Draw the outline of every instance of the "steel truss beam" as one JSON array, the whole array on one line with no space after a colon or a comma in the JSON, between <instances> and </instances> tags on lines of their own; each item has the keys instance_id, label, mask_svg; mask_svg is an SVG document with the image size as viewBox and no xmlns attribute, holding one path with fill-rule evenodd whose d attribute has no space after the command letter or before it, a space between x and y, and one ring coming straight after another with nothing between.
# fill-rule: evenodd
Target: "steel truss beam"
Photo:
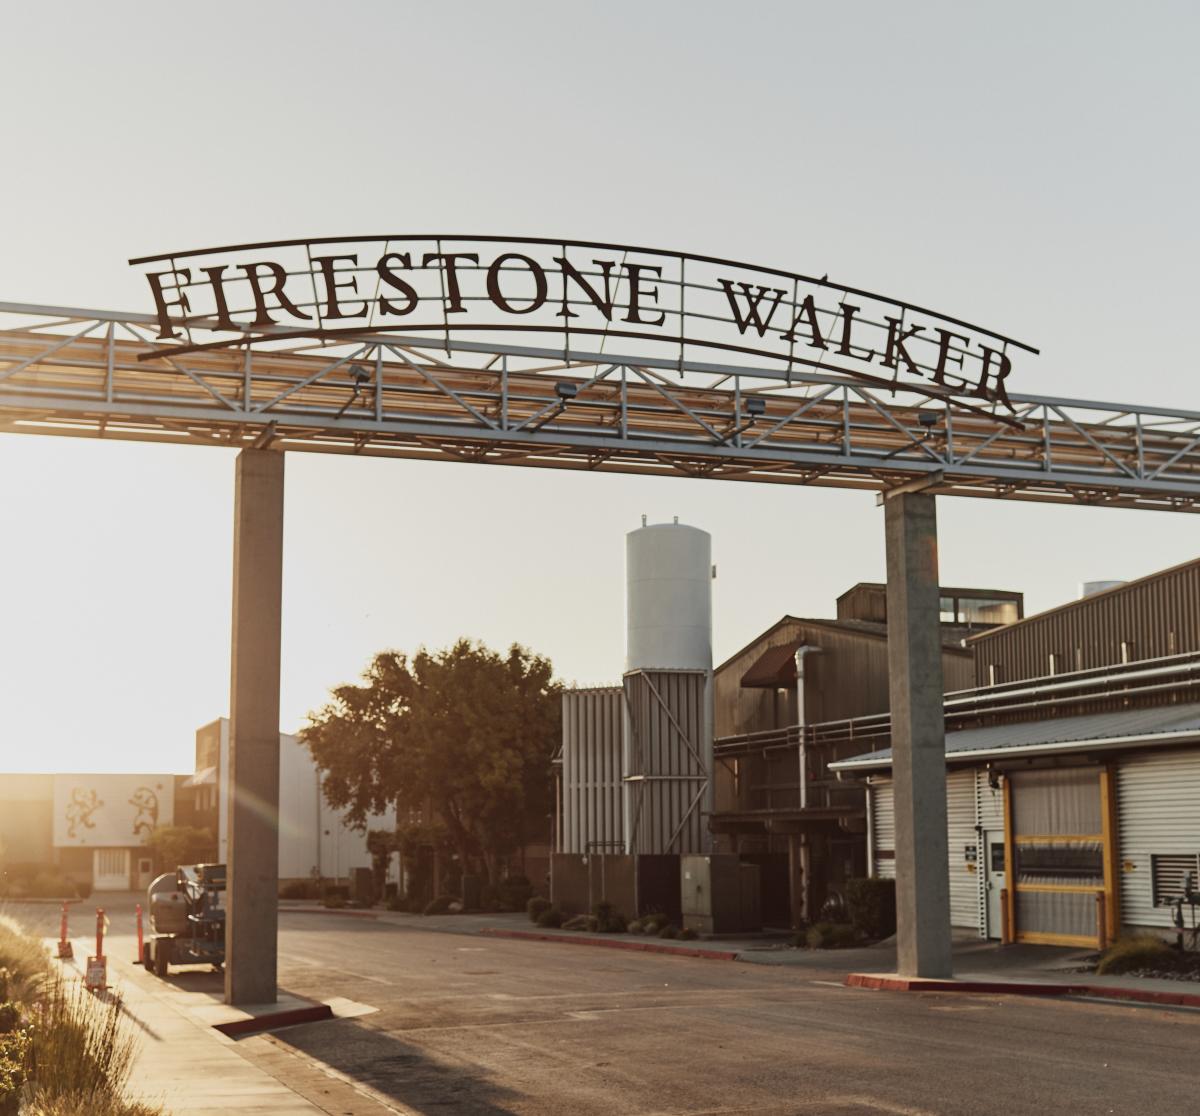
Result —
<instances>
[{"instance_id":1,"label":"steel truss beam","mask_svg":"<svg viewBox=\"0 0 1200 1116\"><path fill-rule=\"evenodd\" d=\"M972 409L834 375L783 373L750 367L625 358L608 353L560 352L495 342L366 335L336 344L291 339L286 347L212 349L145 359L156 346L152 316L0 303L0 431L229 447L270 445L278 449L853 488L882 491L925 478L939 494L1181 511L1200 511L1200 412L1012 394L1021 427Z\"/></svg>"}]
</instances>

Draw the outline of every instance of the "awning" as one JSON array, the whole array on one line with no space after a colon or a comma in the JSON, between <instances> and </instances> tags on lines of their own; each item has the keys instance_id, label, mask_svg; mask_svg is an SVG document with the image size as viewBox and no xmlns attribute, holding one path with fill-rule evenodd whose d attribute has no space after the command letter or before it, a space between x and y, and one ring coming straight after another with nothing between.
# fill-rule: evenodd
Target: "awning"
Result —
<instances>
[{"instance_id":1,"label":"awning","mask_svg":"<svg viewBox=\"0 0 1200 1116\"><path fill-rule=\"evenodd\" d=\"M195 787L207 785L214 785L216 781L217 770L216 767L208 767L197 771L186 779L180 784L182 788Z\"/></svg>"},{"instance_id":2,"label":"awning","mask_svg":"<svg viewBox=\"0 0 1200 1116\"><path fill-rule=\"evenodd\" d=\"M802 640L796 640L770 648L759 657L742 677L740 685L744 688L768 688L772 689L794 685L797 678L794 655Z\"/></svg>"},{"instance_id":3,"label":"awning","mask_svg":"<svg viewBox=\"0 0 1200 1116\"><path fill-rule=\"evenodd\" d=\"M986 726L948 732L945 738L947 764L976 762L1022 755L1051 755L1075 752L1196 742L1200 742L1200 702L1167 706L1113 711L1011 724ZM891 769L892 753L889 748L830 763L829 770L850 772Z\"/></svg>"}]
</instances>

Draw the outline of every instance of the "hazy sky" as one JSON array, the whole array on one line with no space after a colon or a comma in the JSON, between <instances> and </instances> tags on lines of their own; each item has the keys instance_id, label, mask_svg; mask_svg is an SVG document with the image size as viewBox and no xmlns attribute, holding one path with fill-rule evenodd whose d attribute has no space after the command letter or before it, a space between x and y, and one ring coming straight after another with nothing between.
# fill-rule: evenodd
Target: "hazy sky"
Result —
<instances>
[{"instance_id":1,"label":"hazy sky","mask_svg":"<svg viewBox=\"0 0 1200 1116\"><path fill-rule=\"evenodd\" d=\"M0 300L136 311L151 308L129 256L241 241L372 232L488 232L647 244L798 270L927 305L1040 346L1009 382L1012 390L1200 408L1195 329L1198 294L1197 11L1195 4L1039 3L522 3L9 4L4 13L5 63L0 72ZM716 658L723 659L784 613L832 616L835 596L857 580L883 578L882 516L872 495L815 489L289 454L287 475L282 722L289 730L382 647L440 646L467 634L501 647L516 639L552 657L562 678L592 684L617 680L623 659L623 534L641 521L679 517L714 534ZM233 454L228 451L0 436L0 770L191 770L194 728L227 711ZM1198 554L1200 518L946 498L939 502L943 582L1024 590L1031 611L1072 598L1081 579L1136 577Z\"/></svg>"}]
</instances>

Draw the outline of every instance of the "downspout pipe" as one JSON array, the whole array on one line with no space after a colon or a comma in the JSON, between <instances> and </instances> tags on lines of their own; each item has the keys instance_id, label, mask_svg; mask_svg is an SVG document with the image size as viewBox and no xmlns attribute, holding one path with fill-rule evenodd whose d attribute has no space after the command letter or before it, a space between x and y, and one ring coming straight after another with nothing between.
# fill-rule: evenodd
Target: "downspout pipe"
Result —
<instances>
[{"instance_id":1,"label":"downspout pipe","mask_svg":"<svg viewBox=\"0 0 1200 1116\"><path fill-rule=\"evenodd\" d=\"M808 805L808 791L806 749L806 704L805 697L806 683L805 660L809 654L820 653L822 649L818 646L803 644L796 649L794 656L797 678L797 723L799 731L799 775L800 809L806 809Z\"/></svg>"}]
</instances>

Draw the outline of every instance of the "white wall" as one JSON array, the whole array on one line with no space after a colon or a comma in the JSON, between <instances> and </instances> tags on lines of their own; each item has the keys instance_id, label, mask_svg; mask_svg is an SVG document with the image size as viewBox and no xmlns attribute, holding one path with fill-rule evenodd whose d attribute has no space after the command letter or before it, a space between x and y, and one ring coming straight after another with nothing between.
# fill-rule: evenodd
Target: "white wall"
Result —
<instances>
[{"instance_id":1,"label":"white wall","mask_svg":"<svg viewBox=\"0 0 1200 1116\"><path fill-rule=\"evenodd\" d=\"M1119 818L1119 859L1121 920L1127 926L1164 928L1172 926L1172 912L1167 906L1154 907L1153 900L1151 856L1169 854L1196 856L1200 851L1200 750L1188 749L1127 758L1120 763L1117 774L1117 807ZM1185 907L1184 920L1191 918Z\"/></svg>"},{"instance_id":2,"label":"white wall","mask_svg":"<svg viewBox=\"0 0 1200 1116\"><path fill-rule=\"evenodd\" d=\"M281 879L309 878L317 869L321 876L345 878L353 867L371 867L372 861L366 845L366 833L350 829L344 821L346 811L331 809L320 792L320 773L309 751L295 735L280 733L280 820L279 875ZM229 763L228 756L229 728L227 719L221 719L221 764L219 780L219 847L221 861L228 861L228 842ZM368 829L394 828L395 822L394 809L368 817Z\"/></svg>"},{"instance_id":3,"label":"white wall","mask_svg":"<svg viewBox=\"0 0 1200 1116\"><path fill-rule=\"evenodd\" d=\"M53 842L56 847L129 847L140 845L154 828L172 824L174 804L174 776L170 774L60 774L53 777Z\"/></svg>"}]
</instances>

